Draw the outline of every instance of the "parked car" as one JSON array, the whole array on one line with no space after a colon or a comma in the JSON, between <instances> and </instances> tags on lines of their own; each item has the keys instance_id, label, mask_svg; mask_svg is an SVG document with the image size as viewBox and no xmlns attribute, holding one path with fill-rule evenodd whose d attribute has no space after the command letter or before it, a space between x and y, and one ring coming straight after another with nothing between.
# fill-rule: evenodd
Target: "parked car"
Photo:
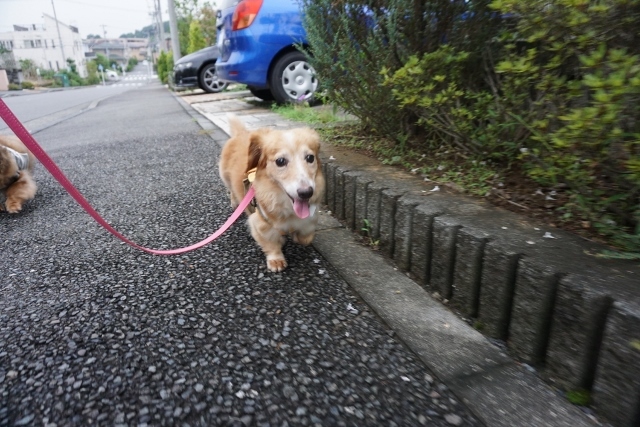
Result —
<instances>
[{"instance_id":1,"label":"parked car","mask_svg":"<svg viewBox=\"0 0 640 427\"><path fill-rule=\"evenodd\" d=\"M265 100L275 100L280 103L306 101L311 101L318 88L318 82L315 71L308 62L305 54L297 50L297 45L308 48L300 7L296 0L242 0L235 6L231 0L223 2L219 16L223 23L218 33L218 45L221 54L215 66L220 79L245 84L254 95Z\"/></svg>"},{"instance_id":2,"label":"parked car","mask_svg":"<svg viewBox=\"0 0 640 427\"><path fill-rule=\"evenodd\" d=\"M107 69L104 71L106 80L113 81L118 81L121 79L120 78L117 72L113 70L109 69Z\"/></svg>"},{"instance_id":3,"label":"parked car","mask_svg":"<svg viewBox=\"0 0 640 427\"><path fill-rule=\"evenodd\" d=\"M198 87L209 93L221 92L227 88L228 83L220 80L217 75L215 66L219 51L217 46L210 46L187 55L181 58L175 63L173 71L173 78L174 86L179 89L194 88Z\"/></svg>"}]
</instances>

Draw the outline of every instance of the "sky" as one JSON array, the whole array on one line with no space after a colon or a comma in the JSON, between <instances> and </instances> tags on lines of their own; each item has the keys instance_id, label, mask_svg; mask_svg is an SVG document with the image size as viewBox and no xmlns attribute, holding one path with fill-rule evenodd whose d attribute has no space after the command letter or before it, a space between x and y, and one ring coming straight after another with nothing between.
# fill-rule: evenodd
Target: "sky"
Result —
<instances>
[{"instance_id":1,"label":"sky","mask_svg":"<svg viewBox=\"0 0 640 427\"><path fill-rule=\"evenodd\" d=\"M85 38L90 34L99 34L102 38L106 29L106 38L115 38L125 33L130 33L152 24L152 15L154 0L0 0L0 32L13 31L13 25L43 24L42 14L53 16L53 2L58 20L62 23L78 27L81 36ZM163 20L168 21L167 6L167 0L160 0Z\"/></svg>"}]
</instances>

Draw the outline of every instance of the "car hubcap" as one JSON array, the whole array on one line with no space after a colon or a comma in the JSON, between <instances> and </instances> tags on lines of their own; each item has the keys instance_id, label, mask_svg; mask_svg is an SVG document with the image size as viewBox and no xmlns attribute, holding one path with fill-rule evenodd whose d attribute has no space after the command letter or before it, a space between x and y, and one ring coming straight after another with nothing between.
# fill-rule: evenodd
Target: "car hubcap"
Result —
<instances>
[{"instance_id":1,"label":"car hubcap","mask_svg":"<svg viewBox=\"0 0 640 427\"><path fill-rule=\"evenodd\" d=\"M282 85L285 92L290 99L297 101L303 101L310 98L316 90L318 85L318 82L315 76L315 71L306 61L297 61L288 65L284 70L282 78Z\"/></svg>"},{"instance_id":2,"label":"car hubcap","mask_svg":"<svg viewBox=\"0 0 640 427\"><path fill-rule=\"evenodd\" d=\"M218 80L216 73L211 70L207 70L205 73L204 80L206 86L213 90L218 90L224 86L224 82L223 84L220 80Z\"/></svg>"}]
</instances>

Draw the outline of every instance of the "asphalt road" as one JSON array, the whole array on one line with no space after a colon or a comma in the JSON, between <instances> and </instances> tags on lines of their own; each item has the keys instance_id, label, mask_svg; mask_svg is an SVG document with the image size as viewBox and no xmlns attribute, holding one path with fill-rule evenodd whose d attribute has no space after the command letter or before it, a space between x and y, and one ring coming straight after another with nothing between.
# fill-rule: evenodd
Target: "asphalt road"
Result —
<instances>
[{"instance_id":1,"label":"asphalt road","mask_svg":"<svg viewBox=\"0 0 640 427\"><path fill-rule=\"evenodd\" d=\"M287 244L285 251L290 267L281 274L270 274L257 245L251 240L243 219L220 239L200 250L179 256L159 257L127 247L98 226L39 165L35 174L40 190L20 215L0 214L0 426L212 426L216 425L259 426L417 426L480 425L462 404L394 336L313 248ZM215 231L231 213L225 191L216 173L219 149L166 89L155 83L102 100L98 106L37 133L37 139L93 205L116 228L136 242L155 248L172 248L197 242Z\"/></svg>"},{"instance_id":2,"label":"asphalt road","mask_svg":"<svg viewBox=\"0 0 640 427\"><path fill-rule=\"evenodd\" d=\"M14 113L31 132L37 132L57 123L66 120L82 111L93 103L114 95L119 94L148 83L149 77L145 66L139 64L132 72L128 73L117 82L105 81L106 85L102 85L61 89L49 92L40 93L28 92L9 92L8 96L4 98L5 103L11 108ZM0 133L6 133L10 131L4 122L0 119Z\"/></svg>"}]
</instances>

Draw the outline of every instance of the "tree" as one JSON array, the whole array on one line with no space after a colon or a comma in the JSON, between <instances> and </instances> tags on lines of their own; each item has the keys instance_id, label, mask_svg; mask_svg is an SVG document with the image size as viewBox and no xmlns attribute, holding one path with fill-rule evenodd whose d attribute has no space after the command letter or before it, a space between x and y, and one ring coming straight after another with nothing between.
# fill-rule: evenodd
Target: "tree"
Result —
<instances>
[{"instance_id":1,"label":"tree","mask_svg":"<svg viewBox=\"0 0 640 427\"><path fill-rule=\"evenodd\" d=\"M173 56L172 52L167 53L161 52L158 58L157 63L157 68L158 76L162 83L167 84L170 75L170 71L172 70L174 65L173 62Z\"/></svg>"},{"instance_id":2,"label":"tree","mask_svg":"<svg viewBox=\"0 0 640 427\"><path fill-rule=\"evenodd\" d=\"M204 38L206 46L210 46L215 44L216 40L217 31L216 24L217 19L216 15L216 11L212 5L208 2L201 7L200 12L200 25L202 30L202 34Z\"/></svg>"},{"instance_id":3,"label":"tree","mask_svg":"<svg viewBox=\"0 0 640 427\"><path fill-rule=\"evenodd\" d=\"M36 67L34 61L30 59L21 59L20 61L19 59L20 66L25 77L30 78L35 78L36 74Z\"/></svg>"},{"instance_id":4,"label":"tree","mask_svg":"<svg viewBox=\"0 0 640 427\"><path fill-rule=\"evenodd\" d=\"M101 36L97 34L93 35L95 34L89 34L88 36L87 34L87 39L101 39Z\"/></svg>"},{"instance_id":5,"label":"tree","mask_svg":"<svg viewBox=\"0 0 640 427\"><path fill-rule=\"evenodd\" d=\"M96 63L96 67L101 64L103 67L103 69L107 69L110 68L110 62L105 55L99 54L97 54L95 59L92 61Z\"/></svg>"},{"instance_id":6,"label":"tree","mask_svg":"<svg viewBox=\"0 0 640 427\"><path fill-rule=\"evenodd\" d=\"M189 43L187 53L191 53L199 50L206 47L206 43L202 33L202 30L199 21L194 20L190 23L189 34Z\"/></svg>"},{"instance_id":7,"label":"tree","mask_svg":"<svg viewBox=\"0 0 640 427\"><path fill-rule=\"evenodd\" d=\"M190 52L190 33L191 23L196 17L198 9L198 0L175 0L178 30L179 43L181 51L186 52Z\"/></svg>"},{"instance_id":8,"label":"tree","mask_svg":"<svg viewBox=\"0 0 640 427\"><path fill-rule=\"evenodd\" d=\"M150 35L155 33L155 25L144 26L141 30L135 30L134 32L124 33L120 35L120 38L148 38ZM165 23L165 30L166 32L167 23Z\"/></svg>"}]
</instances>

